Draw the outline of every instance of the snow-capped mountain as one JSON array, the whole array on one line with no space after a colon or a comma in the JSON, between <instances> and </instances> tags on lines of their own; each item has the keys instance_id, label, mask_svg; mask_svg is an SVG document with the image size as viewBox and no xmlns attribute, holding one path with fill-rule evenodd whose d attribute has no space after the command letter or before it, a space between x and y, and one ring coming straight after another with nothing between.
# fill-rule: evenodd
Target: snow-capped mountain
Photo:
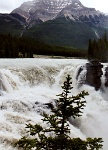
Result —
<instances>
[{"instance_id":1,"label":"snow-capped mountain","mask_svg":"<svg viewBox=\"0 0 108 150\"><path fill-rule=\"evenodd\" d=\"M38 18L42 20L43 21L51 20L52 19L58 15L58 12L59 14L62 10L62 9L71 4L72 4L73 1L71 0L34 0L32 1L26 2L24 3L18 8L12 11L12 13L17 13L26 18L27 19L33 18L36 19Z\"/></svg>"},{"instance_id":2,"label":"snow-capped mountain","mask_svg":"<svg viewBox=\"0 0 108 150\"><path fill-rule=\"evenodd\" d=\"M79 48L83 48L85 49L87 48L89 39L96 39L102 37L105 31L106 30L108 34L108 15L96 10L95 8L89 8L84 6L80 1L81 0L33 0L31 1L25 2L19 7L15 9L9 14L0 14L0 33L3 34L12 34L18 36L24 36L38 40L38 41L53 45L71 47Z\"/></svg>"},{"instance_id":3,"label":"snow-capped mountain","mask_svg":"<svg viewBox=\"0 0 108 150\"><path fill-rule=\"evenodd\" d=\"M51 20L56 18L62 16L68 17L73 20L80 21L88 23L92 23L99 26L103 26L106 27L108 23L108 16L107 16L100 12L95 10L95 8L88 8L84 6L83 5L79 0L35 0L31 1L25 2L19 7L12 11L12 13L16 13L26 18L27 22L30 22L36 20L41 20L44 22L48 20Z\"/></svg>"}]
</instances>

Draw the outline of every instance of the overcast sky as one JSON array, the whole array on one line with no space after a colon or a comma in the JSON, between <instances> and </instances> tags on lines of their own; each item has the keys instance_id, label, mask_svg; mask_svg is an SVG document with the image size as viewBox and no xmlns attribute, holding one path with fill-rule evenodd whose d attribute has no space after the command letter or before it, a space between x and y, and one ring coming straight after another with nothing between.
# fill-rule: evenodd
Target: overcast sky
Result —
<instances>
[{"instance_id":1,"label":"overcast sky","mask_svg":"<svg viewBox=\"0 0 108 150\"><path fill-rule=\"evenodd\" d=\"M14 9L18 7L24 2L29 1L27 0L0 0L0 13L9 13ZM86 6L96 8L96 10L100 10L100 11L108 14L108 0L80 0L84 6Z\"/></svg>"}]
</instances>

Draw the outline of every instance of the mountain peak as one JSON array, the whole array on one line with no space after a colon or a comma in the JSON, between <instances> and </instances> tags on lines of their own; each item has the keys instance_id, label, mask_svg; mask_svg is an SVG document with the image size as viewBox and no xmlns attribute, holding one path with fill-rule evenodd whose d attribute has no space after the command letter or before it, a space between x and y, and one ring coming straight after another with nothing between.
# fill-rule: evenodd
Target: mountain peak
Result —
<instances>
[{"instance_id":1,"label":"mountain peak","mask_svg":"<svg viewBox=\"0 0 108 150\"><path fill-rule=\"evenodd\" d=\"M71 4L71 7L78 8L83 6L79 0L34 0L32 1L24 2L20 7L12 11L12 13L16 13L26 18L27 19L28 19L33 15L38 18L42 20L42 21L46 21L56 17L58 14L59 13L66 7L69 7Z\"/></svg>"},{"instance_id":2,"label":"mountain peak","mask_svg":"<svg viewBox=\"0 0 108 150\"><path fill-rule=\"evenodd\" d=\"M99 22L100 18L100 17L105 16L105 15L100 12L95 10L95 8L88 8L84 6L83 5L79 0L34 0L32 1L25 2L19 7L12 11L12 13L18 14L25 18L26 18L27 23L29 23L29 25L32 21L32 25L35 25L37 22L37 20L40 20L44 22L48 20L52 20L58 17L63 16L67 17L67 16L72 20L76 21L77 20L85 22L91 22L97 25L99 25L104 24L101 22L105 22L106 25L108 22L108 20L104 17L104 20L106 21Z\"/></svg>"}]
</instances>

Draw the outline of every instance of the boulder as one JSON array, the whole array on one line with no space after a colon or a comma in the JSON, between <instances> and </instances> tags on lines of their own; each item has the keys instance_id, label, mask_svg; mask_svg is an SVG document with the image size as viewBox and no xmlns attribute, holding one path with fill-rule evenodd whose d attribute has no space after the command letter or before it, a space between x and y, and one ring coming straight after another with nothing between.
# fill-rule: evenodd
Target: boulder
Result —
<instances>
[{"instance_id":1,"label":"boulder","mask_svg":"<svg viewBox=\"0 0 108 150\"><path fill-rule=\"evenodd\" d=\"M105 70L105 86L108 87L108 67L106 67Z\"/></svg>"},{"instance_id":2,"label":"boulder","mask_svg":"<svg viewBox=\"0 0 108 150\"><path fill-rule=\"evenodd\" d=\"M102 70L103 66L98 60L92 60L88 63L86 63L86 71L87 69L86 78L86 84L90 85L91 86L95 87L96 90L100 90L99 89L101 85L101 77L103 74Z\"/></svg>"}]
</instances>

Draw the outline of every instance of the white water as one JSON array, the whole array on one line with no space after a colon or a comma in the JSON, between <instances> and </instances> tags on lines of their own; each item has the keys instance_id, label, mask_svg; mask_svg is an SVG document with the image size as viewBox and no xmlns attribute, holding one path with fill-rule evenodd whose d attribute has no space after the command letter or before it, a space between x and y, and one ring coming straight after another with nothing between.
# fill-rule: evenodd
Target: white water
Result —
<instances>
[{"instance_id":1,"label":"white water","mask_svg":"<svg viewBox=\"0 0 108 150\"><path fill-rule=\"evenodd\" d=\"M13 143L23 135L25 134L25 124L30 123L43 123L41 119L41 115L43 111L48 113L51 111L41 104L49 102L53 102L53 100L57 98L56 94L60 94L62 90L61 87L64 81L67 74L70 74L72 78L74 88L72 90L73 95L75 95L81 91L85 90L89 92L89 96L86 97L87 103L83 113L83 116L73 121L73 125L70 125L71 129L71 137L79 137L83 139L87 137L102 137L104 141L104 145L103 150L107 150L108 134L108 113L107 88L104 94L100 91L95 91L93 87L85 85L77 89L78 85L75 78L77 71L80 65L84 65L87 61L86 60L68 59L47 59L35 58L33 59L0 59L0 95L1 93L0 100L0 150L17 150L17 148L13 148L11 143ZM102 82L104 82L104 78L102 78Z\"/></svg>"}]
</instances>

